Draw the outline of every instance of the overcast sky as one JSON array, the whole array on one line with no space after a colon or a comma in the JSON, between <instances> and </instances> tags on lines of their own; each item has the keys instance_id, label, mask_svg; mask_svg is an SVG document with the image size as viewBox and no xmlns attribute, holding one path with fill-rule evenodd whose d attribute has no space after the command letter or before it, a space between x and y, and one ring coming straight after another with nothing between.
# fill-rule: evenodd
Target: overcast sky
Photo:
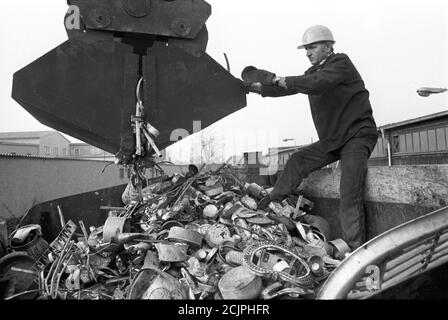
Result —
<instances>
[{"instance_id":1,"label":"overcast sky","mask_svg":"<svg viewBox=\"0 0 448 320\"><path fill-rule=\"evenodd\" d=\"M207 23L209 38L207 53L225 67L224 52L229 57L232 75L239 77L243 68L248 65L270 70L281 76L301 75L310 65L304 51L296 49L305 30L311 25L320 24L328 26L332 31L336 40L335 51L347 53L362 76L371 95L371 101L377 125L383 125L446 110L448 106L448 92L423 98L416 94L416 89L423 86L448 87L448 2L443 0L378 0L372 1L332 0L309 1L287 0L207 0L212 6L212 14ZM0 131L21 131L50 130L30 115L11 98L12 74L68 39L63 24L63 17L68 7L65 0L0 1L0 37L1 41L0 60ZM247 107L214 124L204 131L216 137L216 142L225 153L225 157L245 151L265 151L268 146L280 145L305 144L318 139L312 121L307 97L301 94L279 98L262 98L254 94L249 94ZM190 138L169 150L173 157L185 157L191 149L188 145ZM281 142L286 138L296 139L289 142Z\"/></svg>"}]
</instances>

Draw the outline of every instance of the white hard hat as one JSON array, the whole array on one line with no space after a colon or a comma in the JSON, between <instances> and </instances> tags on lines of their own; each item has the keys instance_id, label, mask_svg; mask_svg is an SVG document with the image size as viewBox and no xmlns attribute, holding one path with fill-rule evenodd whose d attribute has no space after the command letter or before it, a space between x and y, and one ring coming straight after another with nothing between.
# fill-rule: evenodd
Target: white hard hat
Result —
<instances>
[{"instance_id":1,"label":"white hard hat","mask_svg":"<svg viewBox=\"0 0 448 320\"><path fill-rule=\"evenodd\" d=\"M328 27L321 25L316 25L307 29L304 34L302 38L302 45L298 46L298 49L303 49L307 45L318 42L325 41L331 41L334 43L335 41L332 33Z\"/></svg>"}]
</instances>

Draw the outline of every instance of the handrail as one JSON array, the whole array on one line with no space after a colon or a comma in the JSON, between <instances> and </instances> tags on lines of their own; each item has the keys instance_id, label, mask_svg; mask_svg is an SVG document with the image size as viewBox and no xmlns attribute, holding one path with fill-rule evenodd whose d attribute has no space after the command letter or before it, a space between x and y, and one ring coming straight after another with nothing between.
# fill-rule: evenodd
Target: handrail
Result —
<instances>
[{"instance_id":1,"label":"handrail","mask_svg":"<svg viewBox=\"0 0 448 320\"><path fill-rule=\"evenodd\" d=\"M448 207L444 207L395 227L372 239L351 253L327 279L317 294L316 299L330 299L367 298L377 294L410 278L448 262L448 252L447 248L448 236Z\"/></svg>"}]
</instances>

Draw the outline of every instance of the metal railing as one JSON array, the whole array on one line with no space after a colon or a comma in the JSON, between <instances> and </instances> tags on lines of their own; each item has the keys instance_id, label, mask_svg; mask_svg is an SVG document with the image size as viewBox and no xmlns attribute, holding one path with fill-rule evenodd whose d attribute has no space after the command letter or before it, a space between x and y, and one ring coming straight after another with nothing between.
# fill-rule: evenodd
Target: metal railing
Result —
<instances>
[{"instance_id":1,"label":"metal railing","mask_svg":"<svg viewBox=\"0 0 448 320\"><path fill-rule=\"evenodd\" d=\"M404 281L442 265L448 262L448 206L435 211L395 227L372 239L356 250L342 262L340 266L330 275L317 294L317 299L365 299L373 296Z\"/></svg>"}]
</instances>

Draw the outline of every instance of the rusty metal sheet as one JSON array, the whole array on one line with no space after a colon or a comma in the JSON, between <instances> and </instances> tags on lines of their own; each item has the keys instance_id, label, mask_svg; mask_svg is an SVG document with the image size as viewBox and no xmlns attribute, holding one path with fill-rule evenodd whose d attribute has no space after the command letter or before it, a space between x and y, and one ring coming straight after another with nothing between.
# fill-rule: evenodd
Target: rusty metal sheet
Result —
<instances>
[{"instance_id":1,"label":"rusty metal sheet","mask_svg":"<svg viewBox=\"0 0 448 320\"><path fill-rule=\"evenodd\" d=\"M67 4L78 6L84 24L90 29L96 29L119 32L128 32L186 38L190 39L195 38L211 14L211 6L206 2L202 0L188 0L176 1L154 0L69 0Z\"/></svg>"}]
</instances>

